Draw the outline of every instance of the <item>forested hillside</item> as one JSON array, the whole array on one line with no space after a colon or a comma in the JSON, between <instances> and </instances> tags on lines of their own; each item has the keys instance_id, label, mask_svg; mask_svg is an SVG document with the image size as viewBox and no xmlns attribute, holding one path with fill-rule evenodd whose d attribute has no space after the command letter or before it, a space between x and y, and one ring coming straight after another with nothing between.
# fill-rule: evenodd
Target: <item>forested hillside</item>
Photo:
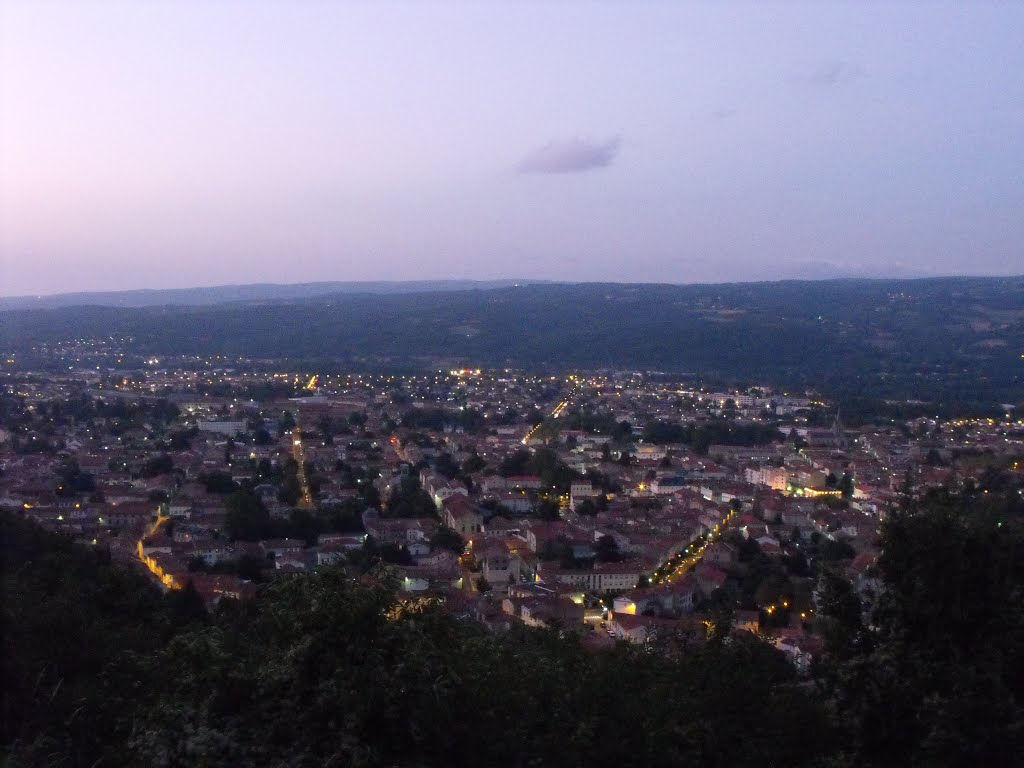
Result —
<instances>
[{"instance_id":1,"label":"forested hillside","mask_svg":"<svg viewBox=\"0 0 1024 768\"><path fill-rule=\"evenodd\" d=\"M53 362L52 349L74 339L123 339L130 353L165 355L190 355L285 359L298 363L343 368L433 368L452 364L555 369L634 368L818 388L832 395L914 399L945 403L1018 403L1024 398L1024 278L947 278L930 280L830 281L687 286L602 284L538 285L481 290L386 295L344 294L293 301L233 303L206 307L111 308L89 307L0 312L0 346L26 364ZM52 353L38 355L44 345Z\"/></svg>"}]
</instances>

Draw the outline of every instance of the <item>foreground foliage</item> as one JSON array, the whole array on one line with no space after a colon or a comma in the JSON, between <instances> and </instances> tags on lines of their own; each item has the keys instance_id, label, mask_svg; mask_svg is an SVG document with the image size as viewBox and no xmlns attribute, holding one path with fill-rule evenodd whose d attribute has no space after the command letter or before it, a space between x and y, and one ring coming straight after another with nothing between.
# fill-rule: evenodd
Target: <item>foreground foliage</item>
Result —
<instances>
[{"instance_id":1,"label":"foreground foliage","mask_svg":"<svg viewBox=\"0 0 1024 768\"><path fill-rule=\"evenodd\" d=\"M208 617L189 589L163 597L139 576L110 565L99 552L75 546L10 515L2 518L4 599L2 741L9 765L293 766L666 765L738 766L941 765L1010 765L1024 750L1021 705L1024 681L1024 557L1020 496L1011 486L998 493L938 494L895 515L884 530L885 548L879 574L887 588L873 616L863 617L857 592L839 578L824 585L821 600L832 655L813 681L800 681L773 649L755 638L726 640L723 632L682 654L622 645L609 653L590 653L571 635L525 629L498 636L447 615L429 600L402 603L382 573L355 578L340 568L275 581L250 603L224 602Z\"/></svg>"}]
</instances>

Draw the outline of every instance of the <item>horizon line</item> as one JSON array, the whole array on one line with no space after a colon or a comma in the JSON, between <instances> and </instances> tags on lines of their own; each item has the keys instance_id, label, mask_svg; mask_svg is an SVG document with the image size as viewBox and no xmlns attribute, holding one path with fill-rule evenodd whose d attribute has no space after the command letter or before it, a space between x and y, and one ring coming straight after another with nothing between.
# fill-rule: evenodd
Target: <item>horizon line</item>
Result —
<instances>
[{"instance_id":1,"label":"horizon line","mask_svg":"<svg viewBox=\"0 0 1024 768\"><path fill-rule=\"evenodd\" d=\"M45 293L0 294L0 300L38 301L73 296L170 293L174 292L264 288L294 288L336 285L353 286L387 285L392 286L435 285L448 283L470 285L486 285L496 287L513 287L518 284L527 285L616 285L701 286L724 285L755 285L759 284L862 281L893 282L953 279L1007 279L1024 278L1024 273L956 273L896 276L890 275L833 275L821 277L784 277L776 279L679 281L655 280L634 281L630 280L578 280L543 278L446 278L323 280L295 282L260 281L248 283L229 283L201 284L186 286L96 289Z\"/></svg>"}]
</instances>

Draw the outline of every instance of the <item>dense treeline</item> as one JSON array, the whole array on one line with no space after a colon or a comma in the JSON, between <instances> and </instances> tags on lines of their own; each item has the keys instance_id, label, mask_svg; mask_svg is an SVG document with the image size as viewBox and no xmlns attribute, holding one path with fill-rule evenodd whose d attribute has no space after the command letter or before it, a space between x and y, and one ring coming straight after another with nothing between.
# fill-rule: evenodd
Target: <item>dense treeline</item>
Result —
<instances>
[{"instance_id":1,"label":"dense treeline","mask_svg":"<svg viewBox=\"0 0 1024 768\"><path fill-rule=\"evenodd\" d=\"M783 440L784 436L779 430L777 425L761 423L739 423L724 419L699 423L695 422L686 424L656 420L648 421L643 430L642 436L645 442L657 444L683 444L693 447L698 454L706 455L710 446L714 444L736 446L760 446Z\"/></svg>"},{"instance_id":2,"label":"dense treeline","mask_svg":"<svg viewBox=\"0 0 1024 768\"><path fill-rule=\"evenodd\" d=\"M111 565L101 552L76 546L8 514L1 519L3 566L2 742L8 765L301 766L703 765L708 766L998 766L1015 764L1024 749L1024 539L1019 485L1002 479L985 488L936 493L896 513L884 527L884 552L877 575L885 589L872 615L864 615L857 590L831 570L822 578L819 610L830 653L805 683L773 649L755 638L727 638L722 622L700 637L662 638L650 648L622 646L605 653L589 653L572 634L524 629L496 635L446 614L428 598L401 604L386 576L374 569L355 577L339 567L273 581L248 603L224 601L208 616L190 589L163 596L137 575Z\"/></svg>"},{"instance_id":3,"label":"dense treeline","mask_svg":"<svg viewBox=\"0 0 1024 768\"><path fill-rule=\"evenodd\" d=\"M90 765L125 740L142 682L134 677L134 660L152 654L176 632L188 626L189 609L183 611L181 592L164 599L144 575L111 565L104 551L84 548L4 512L0 517L0 544L2 576L2 627L0 734L4 747L15 756L14 765Z\"/></svg>"},{"instance_id":4,"label":"dense treeline","mask_svg":"<svg viewBox=\"0 0 1024 768\"><path fill-rule=\"evenodd\" d=\"M420 409L414 408L403 414L401 418L401 426L410 429L431 430L440 432L448 428L459 428L469 433L475 433L480 431L487 425L482 414L473 408L452 411L436 408L429 408Z\"/></svg>"},{"instance_id":5,"label":"dense treeline","mask_svg":"<svg viewBox=\"0 0 1024 768\"><path fill-rule=\"evenodd\" d=\"M953 494L943 490L932 491L922 500L910 501L884 525L879 575L886 586L872 615L871 630L861 614L856 597L841 580L833 580L823 597L832 622L830 637L836 661L829 673L839 710L846 716L856 748L866 764L893 766L911 765L944 766L1019 765L1024 752L1024 507L1020 483L1012 484L1004 474L992 473L986 483Z\"/></svg>"},{"instance_id":6,"label":"dense treeline","mask_svg":"<svg viewBox=\"0 0 1024 768\"><path fill-rule=\"evenodd\" d=\"M503 459L498 468L498 474L507 477L529 475L538 477L544 490L552 489L560 493L568 493L572 481L582 476L562 462L555 451L545 447L532 450L518 449Z\"/></svg>"},{"instance_id":7,"label":"dense treeline","mask_svg":"<svg viewBox=\"0 0 1024 768\"><path fill-rule=\"evenodd\" d=\"M432 368L441 360L496 367L645 369L752 380L794 388L810 386L847 399L916 399L972 408L1024 400L1019 350L1024 347L1024 278L1015 277L914 280L850 280L718 285L534 285L516 288L382 296L342 295L273 303L135 309L98 307L0 312L0 345L33 362L40 345L78 338L130 337L136 354L221 355L302 360L313 366Z\"/></svg>"}]
</instances>

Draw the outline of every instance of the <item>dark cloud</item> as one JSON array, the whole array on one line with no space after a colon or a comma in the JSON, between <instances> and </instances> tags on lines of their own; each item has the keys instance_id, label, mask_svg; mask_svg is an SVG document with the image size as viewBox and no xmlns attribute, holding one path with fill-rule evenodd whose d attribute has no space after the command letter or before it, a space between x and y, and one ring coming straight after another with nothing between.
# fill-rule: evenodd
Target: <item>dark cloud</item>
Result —
<instances>
[{"instance_id":1,"label":"dark cloud","mask_svg":"<svg viewBox=\"0 0 1024 768\"><path fill-rule=\"evenodd\" d=\"M563 141L553 141L530 152L521 162L518 167L520 172L544 174L575 173L609 166L614 160L622 143L617 135L604 142L595 143L579 137Z\"/></svg>"},{"instance_id":2,"label":"dark cloud","mask_svg":"<svg viewBox=\"0 0 1024 768\"><path fill-rule=\"evenodd\" d=\"M833 60L820 63L809 71L804 78L807 83L813 86L825 88L844 85L854 81L864 76L864 72L858 65L840 60Z\"/></svg>"}]
</instances>

